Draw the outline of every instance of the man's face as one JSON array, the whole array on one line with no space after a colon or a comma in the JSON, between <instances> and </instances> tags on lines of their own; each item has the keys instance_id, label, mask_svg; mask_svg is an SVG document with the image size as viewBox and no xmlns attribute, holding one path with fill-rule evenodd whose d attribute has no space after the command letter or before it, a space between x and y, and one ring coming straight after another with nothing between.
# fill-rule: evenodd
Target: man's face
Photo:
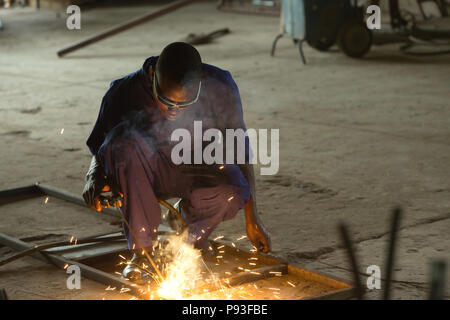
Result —
<instances>
[{"instance_id":1,"label":"man's face","mask_svg":"<svg viewBox=\"0 0 450 320\"><path fill-rule=\"evenodd\" d=\"M160 81L160 77L158 77L157 72L153 72L153 92L155 100L162 115L167 119L171 121L176 120L184 111L198 100L201 87L201 83L197 85L181 86L171 84Z\"/></svg>"}]
</instances>

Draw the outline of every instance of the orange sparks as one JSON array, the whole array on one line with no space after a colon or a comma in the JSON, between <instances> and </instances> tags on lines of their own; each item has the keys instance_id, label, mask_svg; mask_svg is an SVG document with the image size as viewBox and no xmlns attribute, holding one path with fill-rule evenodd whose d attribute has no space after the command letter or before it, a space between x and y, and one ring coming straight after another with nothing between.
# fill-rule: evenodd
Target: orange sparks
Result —
<instances>
[{"instance_id":1,"label":"orange sparks","mask_svg":"<svg viewBox=\"0 0 450 320\"><path fill-rule=\"evenodd\" d=\"M288 281L287 280L287 284L293 287L295 287L297 286L292 283Z\"/></svg>"},{"instance_id":2,"label":"orange sparks","mask_svg":"<svg viewBox=\"0 0 450 320\"><path fill-rule=\"evenodd\" d=\"M49 200L49 199L48 195L46 198L45 196L44 203L47 204Z\"/></svg>"}]
</instances>

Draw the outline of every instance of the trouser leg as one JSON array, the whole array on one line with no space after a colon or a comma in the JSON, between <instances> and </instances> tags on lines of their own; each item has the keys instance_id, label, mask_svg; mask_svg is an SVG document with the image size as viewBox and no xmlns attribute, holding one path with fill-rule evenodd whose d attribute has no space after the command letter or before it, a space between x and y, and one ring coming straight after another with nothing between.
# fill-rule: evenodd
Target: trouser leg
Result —
<instances>
[{"instance_id":1,"label":"trouser leg","mask_svg":"<svg viewBox=\"0 0 450 320\"><path fill-rule=\"evenodd\" d=\"M152 246L157 238L157 229L160 223L161 215L160 208L155 190L162 190L168 186L160 183L162 181L171 181L169 176L170 172L163 155L157 151L148 142L145 137L135 132L131 132L108 139L107 143L100 150L105 166L106 174L119 188L124 196L122 207L120 209L133 232L130 232L125 225L124 229L130 250L142 247ZM137 240L133 237L137 236Z\"/></svg>"},{"instance_id":2,"label":"trouser leg","mask_svg":"<svg viewBox=\"0 0 450 320\"><path fill-rule=\"evenodd\" d=\"M202 248L208 244L207 239L214 230L222 221L234 218L239 210L243 208L250 196L250 188L239 167L235 165L226 165L223 174L215 177L208 176L204 177L199 176L195 177L187 201L187 212L183 212L188 226L188 241L194 244L196 248Z\"/></svg>"}]
</instances>

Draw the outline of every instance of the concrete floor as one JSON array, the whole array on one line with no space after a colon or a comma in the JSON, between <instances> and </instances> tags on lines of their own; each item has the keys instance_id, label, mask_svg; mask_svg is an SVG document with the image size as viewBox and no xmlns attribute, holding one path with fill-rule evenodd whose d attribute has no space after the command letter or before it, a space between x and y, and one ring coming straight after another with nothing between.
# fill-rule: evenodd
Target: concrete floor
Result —
<instances>
[{"instance_id":1,"label":"concrete floor","mask_svg":"<svg viewBox=\"0 0 450 320\"><path fill-rule=\"evenodd\" d=\"M397 46L376 47L362 60L349 59L336 50L325 53L305 47L308 66L301 65L297 50L289 39L280 40L275 58L269 57L270 45L279 28L278 18L250 16L217 12L214 1L192 5L59 59L55 51L69 44L158 7L154 5L112 6L82 10L82 30L70 31L65 28L65 15L43 10L36 12L30 9L0 10L4 28L0 35L0 189L9 188L40 181L80 194L90 157L85 142L96 118L100 102L111 81L139 68L146 57L158 54L167 43L179 40L192 32L201 33L229 26L232 33L210 44L198 47L204 61L231 71L240 89L247 128L280 128L280 172L275 176L257 176L257 200L260 213L272 236L274 253L308 269L350 279L349 266L336 231L339 220L347 221L356 242L362 274L370 264L383 267L388 238L390 211L394 205L401 205L405 211L401 224L393 297L397 299L423 299L427 297L430 260L436 258L448 259L450 250L450 143L450 56L418 58L401 55ZM68 210L48 209L40 203L37 210L35 205L0 206L0 231L18 237L52 234L62 238L71 235L80 236L117 230L117 226L105 217L90 212L81 214ZM66 291L64 272L50 278L44 266L29 258L5 267L0 273L0 287L6 287L12 298L51 299L99 298L105 287L83 279L83 290L75 293ZM232 221L224 223L216 232L232 240L246 233L242 214ZM378 298L380 290L369 291L368 298ZM446 277L447 297L449 299L450 277Z\"/></svg>"}]
</instances>

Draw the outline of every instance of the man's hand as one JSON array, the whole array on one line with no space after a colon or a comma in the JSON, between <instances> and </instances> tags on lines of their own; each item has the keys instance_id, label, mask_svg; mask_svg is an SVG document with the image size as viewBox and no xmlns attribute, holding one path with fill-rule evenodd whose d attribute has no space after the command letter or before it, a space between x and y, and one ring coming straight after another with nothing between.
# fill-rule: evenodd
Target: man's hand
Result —
<instances>
[{"instance_id":1,"label":"man's hand","mask_svg":"<svg viewBox=\"0 0 450 320\"><path fill-rule=\"evenodd\" d=\"M271 249L271 242L270 237L268 233L262 224L257 222L253 222L255 223L247 223L246 228L247 235L252 244L255 246L258 251L261 251L265 253L269 252Z\"/></svg>"},{"instance_id":2,"label":"man's hand","mask_svg":"<svg viewBox=\"0 0 450 320\"><path fill-rule=\"evenodd\" d=\"M245 205L244 209L246 221L246 229L247 235L252 244L256 247L257 250L266 253L271 251L271 242L269 234L266 230L262 222L256 212L256 206L253 200L253 197L250 197L249 201Z\"/></svg>"},{"instance_id":3,"label":"man's hand","mask_svg":"<svg viewBox=\"0 0 450 320\"><path fill-rule=\"evenodd\" d=\"M83 197L87 205L93 209L99 212L103 209L100 201L100 196L102 192L109 191L110 187L107 185L107 181L102 169L95 156L92 159L90 168L86 176L86 183L83 192Z\"/></svg>"}]
</instances>

